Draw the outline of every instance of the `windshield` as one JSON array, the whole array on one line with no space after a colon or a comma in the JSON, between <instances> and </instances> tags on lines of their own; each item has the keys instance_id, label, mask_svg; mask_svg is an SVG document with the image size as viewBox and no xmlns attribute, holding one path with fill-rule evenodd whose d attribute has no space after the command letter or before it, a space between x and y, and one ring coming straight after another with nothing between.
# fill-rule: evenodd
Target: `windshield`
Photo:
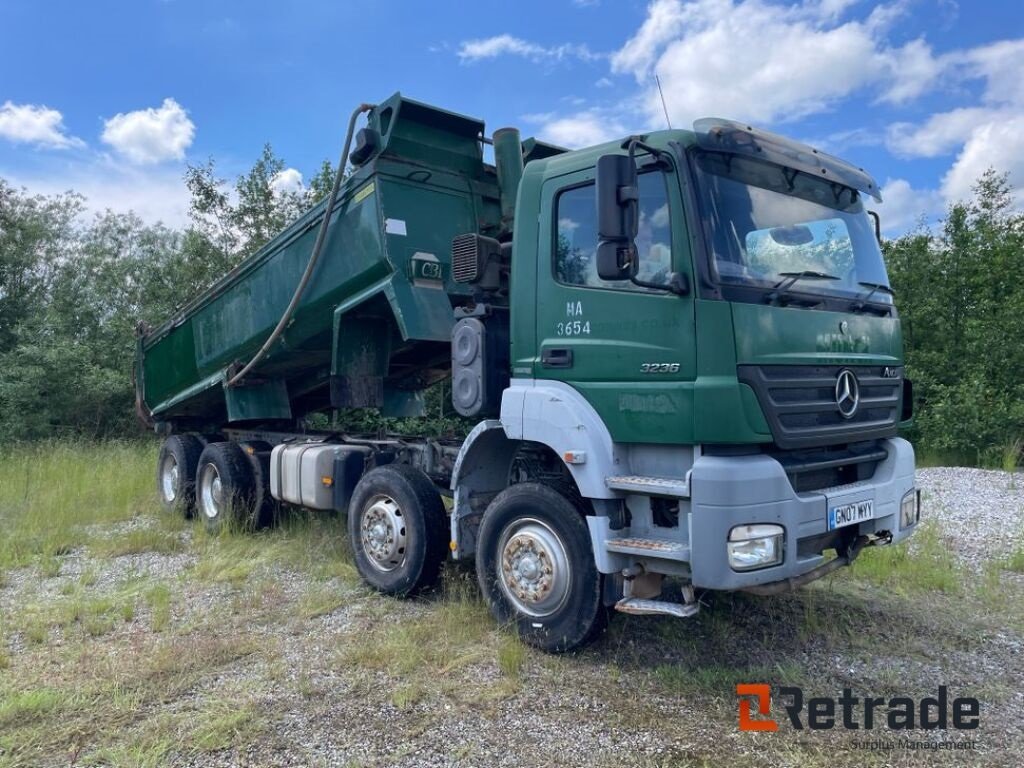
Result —
<instances>
[{"instance_id":1,"label":"windshield","mask_svg":"<svg viewBox=\"0 0 1024 768\"><path fill-rule=\"evenodd\" d=\"M714 265L719 283L770 288L783 284L795 291L853 298L865 296L875 286L888 286L888 279L872 222L868 217L860 193L848 187L790 169L753 159L716 152L697 152L695 162L704 213L709 220ZM871 302L891 303L888 291L875 289L871 296Z\"/></svg>"}]
</instances>

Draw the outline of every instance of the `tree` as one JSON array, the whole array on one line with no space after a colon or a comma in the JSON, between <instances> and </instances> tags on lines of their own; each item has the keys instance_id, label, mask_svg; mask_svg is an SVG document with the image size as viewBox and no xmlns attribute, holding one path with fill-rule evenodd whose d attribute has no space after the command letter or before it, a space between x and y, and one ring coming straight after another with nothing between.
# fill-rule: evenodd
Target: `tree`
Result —
<instances>
[{"instance_id":1,"label":"tree","mask_svg":"<svg viewBox=\"0 0 1024 768\"><path fill-rule=\"evenodd\" d=\"M328 160L324 161L308 185L296 189L284 187L276 183L287 167L285 161L275 155L270 144L266 144L253 167L235 181L232 195L227 190L227 181L216 176L214 160L210 159L205 164L187 167L186 182L192 196L190 212L194 230L208 239L211 244L237 261L257 251L273 237L329 192L335 172Z\"/></svg>"},{"instance_id":2,"label":"tree","mask_svg":"<svg viewBox=\"0 0 1024 768\"><path fill-rule=\"evenodd\" d=\"M933 234L924 228L886 244L885 253L904 326L908 375L915 383L917 425L913 436L927 449L952 450L976 459L1024 435L1024 318L1024 216L1014 210L1012 193L1007 177L989 169L978 181L973 200L951 205L941 231Z\"/></svg>"}]
</instances>

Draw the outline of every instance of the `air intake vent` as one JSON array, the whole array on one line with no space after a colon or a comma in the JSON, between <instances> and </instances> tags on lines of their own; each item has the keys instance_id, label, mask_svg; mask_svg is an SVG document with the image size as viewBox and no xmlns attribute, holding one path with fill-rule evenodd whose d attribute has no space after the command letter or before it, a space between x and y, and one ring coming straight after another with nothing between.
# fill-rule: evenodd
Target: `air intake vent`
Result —
<instances>
[{"instance_id":1,"label":"air intake vent","mask_svg":"<svg viewBox=\"0 0 1024 768\"><path fill-rule=\"evenodd\" d=\"M452 242L452 277L455 282L474 285L484 291L498 290L501 284L502 245L497 240L474 233L456 236Z\"/></svg>"},{"instance_id":2,"label":"air intake vent","mask_svg":"<svg viewBox=\"0 0 1024 768\"><path fill-rule=\"evenodd\" d=\"M455 236L452 242L452 276L454 281L460 283L474 283L478 281L481 275L483 267L480 251L480 236L474 233Z\"/></svg>"}]
</instances>

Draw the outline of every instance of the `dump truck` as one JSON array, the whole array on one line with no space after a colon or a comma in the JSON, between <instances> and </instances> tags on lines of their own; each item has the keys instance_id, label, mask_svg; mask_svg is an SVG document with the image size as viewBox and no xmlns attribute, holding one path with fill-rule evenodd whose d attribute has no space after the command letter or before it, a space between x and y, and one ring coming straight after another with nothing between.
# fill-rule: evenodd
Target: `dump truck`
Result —
<instances>
[{"instance_id":1,"label":"dump truck","mask_svg":"<svg viewBox=\"0 0 1024 768\"><path fill-rule=\"evenodd\" d=\"M357 569L371 587L402 598L432 587L448 557L473 567L493 615L537 647L558 653L584 645L602 630L611 611L691 617L706 590L776 593L799 587L852 562L865 547L895 543L912 534L921 517L912 446L896 433L912 419L912 385L904 373L900 323L881 252L878 216L866 207L880 200L878 185L866 171L801 143L724 118L700 119L688 130L661 130L572 151L501 128L488 137L484 122L396 95L353 111L334 188L321 202L157 328L140 329L134 370L137 411L163 440L156 473L161 502L218 529L229 521L260 522L285 505L345 514ZM356 434L336 428L357 408L402 418L423 415L425 392L434 385L450 390L450 408L468 421L465 437L425 434Z\"/></svg>"}]
</instances>

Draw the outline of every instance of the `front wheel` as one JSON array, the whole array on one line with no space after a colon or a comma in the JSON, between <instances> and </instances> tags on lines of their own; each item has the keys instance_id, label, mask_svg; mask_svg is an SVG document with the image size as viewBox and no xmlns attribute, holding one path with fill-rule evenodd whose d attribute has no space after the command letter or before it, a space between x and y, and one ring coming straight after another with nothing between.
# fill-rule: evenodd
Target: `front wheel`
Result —
<instances>
[{"instance_id":1,"label":"front wheel","mask_svg":"<svg viewBox=\"0 0 1024 768\"><path fill-rule=\"evenodd\" d=\"M485 510L479 533L476 562L479 584L498 622L515 624L521 637L528 643L548 652L563 652L585 645L605 627L607 614L602 602L602 580L594 562L589 534L580 506L564 495L538 483L521 483L508 488L497 496Z\"/></svg>"}]
</instances>

